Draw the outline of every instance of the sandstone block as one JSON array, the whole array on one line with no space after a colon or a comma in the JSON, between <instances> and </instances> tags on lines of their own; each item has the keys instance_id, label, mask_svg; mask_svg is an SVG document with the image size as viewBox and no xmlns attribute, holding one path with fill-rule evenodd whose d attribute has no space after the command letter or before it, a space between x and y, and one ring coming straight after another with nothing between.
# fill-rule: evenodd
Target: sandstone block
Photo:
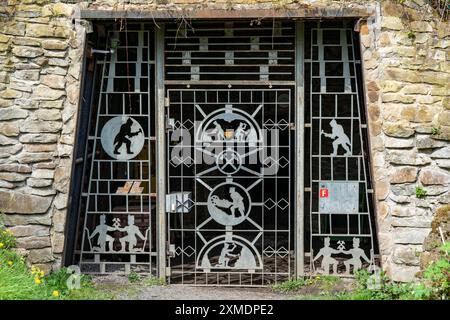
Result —
<instances>
[{"instance_id":1,"label":"sandstone block","mask_svg":"<svg viewBox=\"0 0 450 320\"><path fill-rule=\"evenodd\" d=\"M409 245L411 246L396 246L393 251L393 261L397 264L401 264L417 266L419 265L420 255L422 251L421 246L413 246Z\"/></svg>"},{"instance_id":2,"label":"sandstone block","mask_svg":"<svg viewBox=\"0 0 450 320\"><path fill-rule=\"evenodd\" d=\"M13 48L12 52L15 56L19 57L30 58L34 58L43 55L43 50L40 48L29 47L21 46L17 46Z\"/></svg>"},{"instance_id":3,"label":"sandstone block","mask_svg":"<svg viewBox=\"0 0 450 320\"><path fill-rule=\"evenodd\" d=\"M20 237L37 236L41 237L42 236L49 236L50 234L50 230L48 226L36 225L20 225L18 226L13 226L9 228L12 233L13 233L15 237Z\"/></svg>"},{"instance_id":4,"label":"sandstone block","mask_svg":"<svg viewBox=\"0 0 450 320\"><path fill-rule=\"evenodd\" d=\"M406 165L423 165L428 164L432 161L431 160L427 155L418 153L413 150L409 151L404 150L406 151L389 150L385 159L389 162L393 164Z\"/></svg>"},{"instance_id":5,"label":"sandstone block","mask_svg":"<svg viewBox=\"0 0 450 320\"><path fill-rule=\"evenodd\" d=\"M50 40L46 40L42 41L42 46L44 49L51 50L63 50L67 49L68 45L66 41L57 40L53 39L48 39Z\"/></svg>"},{"instance_id":6,"label":"sandstone block","mask_svg":"<svg viewBox=\"0 0 450 320\"><path fill-rule=\"evenodd\" d=\"M30 163L41 162L53 160L53 156L51 153L45 152L38 152L34 153L28 152L22 152L17 158L17 160L21 163L25 164Z\"/></svg>"},{"instance_id":7,"label":"sandstone block","mask_svg":"<svg viewBox=\"0 0 450 320\"><path fill-rule=\"evenodd\" d=\"M64 89L65 87L65 77L60 75L56 75L50 74L48 75L43 75L41 78L41 82L42 84L54 89Z\"/></svg>"},{"instance_id":8,"label":"sandstone block","mask_svg":"<svg viewBox=\"0 0 450 320\"><path fill-rule=\"evenodd\" d=\"M38 196L17 192L6 192L0 190L0 202L2 206L2 211L8 213L34 214L45 213L49 209L52 199L51 197L44 197Z\"/></svg>"},{"instance_id":9,"label":"sandstone block","mask_svg":"<svg viewBox=\"0 0 450 320\"><path fill-rule=\"evenodd\" d=\"M0 146L8 146L17 144L17 140L15 139L9 138L5 136L1 135L0 136Z\"/></svg>"},{"instance_id":10,"label":"sandstone block","mask_svg":"<svg viewBox=\"0 0 450 320\"><path fill-rule=\"evenodd\" d=\"M54 134L50 134L42 133L44 134L38 133L34 134L24 134L19 137L19 141L23 143L54 143L58 141L58 135Z\"/></svg>"},{"instance_id":11,"label":"sandstone block","mask_svg":"<svg viewBox=\"0 0 450 320\"><path fill-rule=\"evenodd\" d=\"M421 137L417 137L416 140L416 145L417 149L431 149L438 148L442 147L446 145L445 142L437 140L434 139L428 136L423 136Z\"/></svg>"},{"instance_id":12,"label":"sandstone block","mask_svg":"<svg viewBox=\"0 0 450 320\"><path fill-rule=\"evenodd\" d=\"M415 139L411 138L408 139L402 138L386 137L384 141L385 147L388 148L396 148L400 149L405 148L410 148L414 147L415 143Z\"/></svg>"},{"instance_id":13,"label":"sandstone block","mask_svg":"<svg viewBox=\"0 0 450 320\"><path fill-rule=\"evenodd\" d=\"M32 173L31 177L41 179L53 179L55 171L54 170L40 169L34 169Z\"/></svg>"},{"instance_id":14,"label":"sandstone block","mask_svg":"<svg viewBox=\"0 0 450 320\"><path fill-rule=\"evenodd\" d=\"M54 233L52 237L52 243L53 253L61 253L63 252L64 244L64 240L65 238L63 233Z\"/></svg>"},{"instance_id":15,"label":"sandstone block","mask_svg":"<svg viewBox=\"0 0 450 320\"><path fill-rule=\"evenodd\" d=\"M27 177L28 176L12 172L0 172L0 179L11 182L18 182L25 181Z\"/></svg>"},{"instance_id":16,"label":"sandstone block","mask_svg":"<svg viewBox=\"0 0 450 320\"><path fill-rule=\"evenodd\" d=\"M420 182L424 185L448 185L450 182L450 176L447 172L430 169L422 169L419 176Z\"/></svg>"},{"instance_id":17,"label":"sandstone block","mask_svg":"<svg viewBox=\"0 0 450 320\"><path fill-rule=\"evenodd\" d=\"M51 246L50 236L39 237L41 236L29 236L31 237L26 237L18 238L17 241L17 246L21 248L28 249L36 249L47 248Z\"/></svg>"},{"instance_id":18,"label":"sandstone block","mask_svg":"<svg viewBox=\"0 0 450 320\"><path fill-rule=\"evenodd\" d=\"M392 174L390 180L390 182L394 184L405 183L411 183L416 181L417 177L417 172L418 172L417 168L413 167L402 167L404 168L396 169Z\"/></svg>"},{"instance_id":19,"label":"sandstone block","mask_svg":"<svg viewBox=\"0 0 450 320\"><path fill-rule=\"evenodd\" d=\"M50 262L54 260L52 253L51 248L45 248L41 249L34 249L30 250L29 257L30 261L34 264L39 263L43 263Z\"/></svg>"},{"instance_id":20,"label":"sandstone block","mask_svg":"<svg viewBox=\"0 0 450 320\"><path fill-rule=\"evenodd\" d=\"M31 187L34 187L38 188L51 186L53 182L53 180L49 179L44 179L30 178L28 179L27 180L27 185Z\"/></svg>"},{"instance_id":21,"label":"sandstone block","mask_svg":"<svg viewBox=\"0 0 450 320\"><path fill-rule=\"evenodd\" d=\"M399 244L417 244L422 245L426 237L429 233L431 229L432 228L397 228L393 231L393 235L394 243Z\"/></svg>"},{"instance_id":22,"label":"sandstone block","mask_svg":"<svg viewBox=\"0 0 450 320\"><path fill-rule=\"evenodd\" d=\"M36 100L57 100L65 95L65 91L53 89L47 86L41 84L34 88L32 98Z\"/></svg>"},{"instance_id":23,"label":"sandstone block","mask_svg":"<svg viewBox=\"0 0 450 320\"><path fill-rule=\"evenodd\" d=\"M53 121L31 120L26 120L22 125L20 129L21 132L26 133L55 133L60 131L62 127L61 123L57 121Z\"/></svg>"},{"instance_id":24,"label":"sandstone block","mask_svg":"<svg viewBox=\"0 0 450 320\"><path fill-rule=\"evenodd\" d=\"M52 224L51 221L51 217L49 213L45 214L5 214L4 219L5 217L5 224L6 226L29 225L33 225L33 224L50 226Z\"/></svg>"},{"instance_id":25,"label":"sandstone block","mask_svg":"<svg viewBox=\"0 0 450 320\"><path fill-rule=\"evenodd\" d=\"M415 130L411 128L408 122L404 121L399 121L397 122L387 122L383 124L383 130L386 135L393 137L400 137L407 138L413 135Z\"/></svg>"},{"instance_id":26,"label":"sandstone block","mask_svg":"<svg viewBox=\"0 0 450 320\"><path fill-rule=\"evenodd\" d=\"M445 159L450 159L450 146L445 146L447 147L441 148L437 150L432 153L431 153L430 157L432 158Z\"/></svg>"}]
</instances>

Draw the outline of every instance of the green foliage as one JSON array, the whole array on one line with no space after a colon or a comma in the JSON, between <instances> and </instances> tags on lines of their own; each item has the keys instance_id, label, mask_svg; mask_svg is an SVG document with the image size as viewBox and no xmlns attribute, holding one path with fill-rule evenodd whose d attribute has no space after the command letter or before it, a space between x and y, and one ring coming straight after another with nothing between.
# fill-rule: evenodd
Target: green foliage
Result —
<instances>
[{"instance_id":1,"label":"green foliage","mask_svg":"<svg viewBox=\"0 0 450 320\"><path fill-rule=\"evenodd\" d=\"M413 31L409 31L407 35L409 39L414 40L416 37L415 33Z\"/></svg>"},{"instance_id":2,"label":"green foliage","mask_svg":"<svg viewBox=\"0 0 450 320\"><path fill-rule=\"evenodd\" d=\"M274 291L285 292L285 293L290 292L297 291L306 285L306 280L302 278L298 278L300 279L292 279L273 285L272 288Z\"/></svg>"},{"instance_id":3,"label":"green foliage","mask_svg":"<svg viewBox=\"0 0 450 320\"><path fill-rule=\"evenodd\" d=\"M384 272L380 272L378 281L376 286L373 286L373 276L366 270L358 270L355 275L357 284L356 291L349 293L341 293L338 297L339 299L352 300L393 300L416 299L412 294L412 288L413 284L407 283L395 283L389 280Z\"/></svg>"},{"instance_id":4,"label":"green foliage","mask_svg":"<svg viewBox=\"0 0 450 320\"><path fill-rule=\"evenodd\" d=\"M420 199L426 197L427 193L427 191L423 188L421 186L417 186L416 185L415 192L416 197Z\"/></svg>"},{"instance_id":5,"label":"green foliage","mask_svg":"<svg viewBox=\"0 0 450 320\"><path fill-rule=\"evenodd\" d=\"M330 290L334 286L342 281L342 279L338 277L334 276L325 275L323 276L318 276L311 278L305 278L293 279L277 284L273 285L272 288L274 291L285 292L283 293L293 292L297 291L304 287L311 287L313 286L326 291Z\"/></svg>"},{"instance_id":6,"label":"green foliage","mask_svg":"<svg viewBox=\"0 0 450 320\"><path fill-rule=\"evenodd\" d=\"M436 135L440 135L441 133L441 128L439 127L433 127L431 130L431 134L435 136Z\"/></svg>"},{"instance_id":7,"label":"green foliage","mask_svg":"<svg viewBox=\"0 0 450 320\"><path fill-rule=\"evenodd\" d=\"M137 273L133 271L131 272L130 272L128 276L128 280L132 283L140 282L141 278L140 274Z\"/></svg>"},{"instance_id":8,"label":"green foliage","mask_svg":"<svg viewBox=\"0 0 450 320\"><path fill-rule=\"evenodd\" d=\"M67 272L67 268L62 268L47 275L41 270L34 266L30 268L26 263L23 257L11 249L14 247L15 241L14 235L6 230L2 222L0 228L0 238L4 246L0 250L0 300L29 300L74 299L110 299L111 295L107 292L96 290L88 277L84 275L80 275L80 289L76 289L70 290L67 285L67 281L71 274Z\"/></svg>"},{"instance_id":9,"label":"green foliage","mask_svg":"<svg viewBox=\"0 0 450 320\"><path fill-rule=\"evenodd\" d=\"M440 299L445 300L450 299L450 262L449 258L450 246L450 242L446 242L440 249L444 255L436 261L431 263L425 270L423 274L423 277L425 281L423 290L430 296L425 298L434 299Z\"/></svg>"},{"instance_id":10,"label":"green foliage","mask_svg":"<svg viewBox=\"0 0 450 320\"><path fill-rule=\"evenodd\" d=\"M16 243L15 238L12 232L8 229L6 227L4 223L4 215L1 211L0 214L0 250L5 249L10 249L15 247Z\"/></svg>"},{"instance_id":11,"label":"green foliage","mask_svg":"<svg viewBox=\"0 0 450 320\"><path fill-rule=\"evenodd\" d=\"M166 282L164 278L158 278L153 276L149 276L149 277L144 278L143 283L144 285L149 286L162 286L166 284Z\"/></svg>"}]
</instances>

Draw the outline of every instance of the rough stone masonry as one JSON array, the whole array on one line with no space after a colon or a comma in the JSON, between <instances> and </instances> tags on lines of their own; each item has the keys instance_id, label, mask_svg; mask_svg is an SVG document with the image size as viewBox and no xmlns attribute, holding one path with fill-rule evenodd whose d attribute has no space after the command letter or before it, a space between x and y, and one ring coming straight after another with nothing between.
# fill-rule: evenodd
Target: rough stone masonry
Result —
<instances>
[{"instance_id":1,"label":"rough stone masonry","mask_svg":"<svg viewBox=\"0 0 450 320\"><path fill-rule=\"evenodd\" d=\"M81 2L69 4L50 0L2 0L0 4L0 210L6 214L6 223L17 237L18 245L28 251L28 260L46 270L60 267L64 242L64 234L77 114L79 103L81 69L85 37L90 25L80 17L80 9L107 12L122 10L130 12L167 12L168 16L193 15L204 10L238 16L248 10L265 10L275 16L287 15L290 10L301 12L308 18L338 18L344 15L357 17L366 13L367 18L359 23L371 146L372 172L375 184L377 229L383 268L393 280L412 281L420 269L420 258L425 240L430 233L434 216L438 211L441 220L449 220L450 145L450 23L441 18L428 4L427 0L407 0L400 4L396 1L348 1L302 0L253 1L205 0L168 1L156 0L105 0ZM428 194L421 199L416 196L416 186L421 186ZM450 235L449 224L443 230L448 240Z\"/></svg>"}]
</instances>

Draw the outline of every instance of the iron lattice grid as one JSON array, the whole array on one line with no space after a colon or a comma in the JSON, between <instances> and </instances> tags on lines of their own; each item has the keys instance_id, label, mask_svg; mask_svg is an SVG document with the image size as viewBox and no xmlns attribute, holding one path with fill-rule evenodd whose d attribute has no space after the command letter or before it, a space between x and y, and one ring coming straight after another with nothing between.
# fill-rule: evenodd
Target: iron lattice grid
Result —
<instances>
[{"instance_id":1,"label":"iron lattice grid","mask_svg":"<svg viewBox=\"0 0 450 320\"><path fill-rule=\"evenodd\" d=\"M98 59L96 67L100 83L96 101L93 105L92 120L86 145L83 190L81 197L80 216L78 231L79 246L76 253L82 272L100 274L135 271L157 275L157 243L155 233L156 213L154 200L156 192L152 178L155 174L154 161L155 139L154 80L152 75L154 71L154 41L153 26L141 24L131 24L124 30L107 31L105 49L109 49L112 38L118 39L118 44L113 53L105 54L103 59ZM140 127L141 133L136 134L142 138L142 147L132 156L122 159L108 153L105 145L116 137L103 134L109 122L115 119L124 120L133 119L133 127ZM121 147L120 156L125 153L125 145ZM105 215L105 222L100 221ZM135 221L129 221L131 216Z\"/></svg>"},{"instance_id":2,"label":"iron lattice grid","mask_svg":"<svg viewBox=\"0 0 450 320\"><path fill-rule=\"evenodd\" d=\"M196 121L207 122L210 115L231 105L230 112L244 112L252 115L259 127L270 131L277 130L279 143L268 146L258 143L251 147L247 143L226 145L233 150L239 150L242 159L254 152L264 151L268 156L253 163L244 164L235 172L227 174L218 169L222 162L215 162L209 165L199 162L205 151L204 142L184 143L181 148L192 155L173 159L168 163L169 185L169 192L192 192L192 209L190 213L170 213L167 217L169 229L169 243L175 246L174 257L169 260L171 272L171 282L198 285L232 285L259 286L289 279L292 275L293 269L292 223L291 218L293 213L291 185L289 181L292 176L290 144L292 140L290 126L291 116L292 90L288 88L258 89L215 89L202 87L197 89L168 89L168 96L170 100L169 117L174 119L176 129L183 129L195 136L196 131L193 125ZM237 268L233 267L217 270L213 265L207 269L200 260L202 251L219 237L227 233L247 239L260 257L262 263L256 268ZM239 184L249 192L251 199L248 205L252 207L247 219L234 226L225 226L213 220L208 212L208 200L216 188L225 183ZM265 175L262 168L279 167L275 175ZM169 155L176 153L180 144L168 145L167 151ZM208 260L216 262L221 251L211 251ZM273 159L272 149L278 148L278 159ZM227 197L226 193L221 193L221 197ZM169 132L168 141L172 140Z\"/></svg>"},{"instance_id":3,"label":"iron lattice grid","mask_svg":"<svg viewBox=\"0 0 450 320\"><path fill-rule=\"evenodd\" d=\"M220 163L198 164L198 160L204 153L205 146L197 141L182 147L191 150L192 156L183 158L178 163L168 162L168 192L192 192L193 201L191 213L169 213L167 217L169 232L169 244L174 246L173 257L169 259L170 281L174 283L201 285L259 286L290 279L293 274L294 257L293 252L292 216L294 211L292 190L289 181L293 172L291 157L292 122L293 85L295 81L295 23L283 21L264 21L260 24L247 21L194 22L188 26L167 25L165 39L165 81L169 103L168 117L173 120L175 129L183 129L195 135L194 122L206 123L210 115L218 112L245 113L256 122L255 126L271 131L275 129L281 132L279 142L272 146L280 150L278 166L283 168L274 176L264 175L263 168L272 164L261 161L251 165L242 165L237 172L225 173L219 169ZM216 189L227 183L235 184L251 189L250 212L245 221L233 226L222 225L210 217L209 199ZM228 235L232 246L235 235L249 240L248 245L261 260L261 264L256 267L250 263L245 267L239 266L239 260L224 268L220 261L225 245L209 249L220 237ZM168 145L167 152L169 156L177 146ZM260 143L254 147L269 150ZM249 143L243 143L240 147L249 148ZM167 142L172 138L169 132ZM207 250L206 259L202 253ZM228 195L222 193L224 200Z\"/></svg>"},{"instance_id":4,"label":"iron lattice grid","mask_svg":"<svg viewBox=\"0 0 450 320\"><path fill-rule=\"evenodd\" d=\"M305 127L305 138L310 146L305 158L306 168L305 176L306 200L305 212L309 213L306 218L307 228L309 234L308 245L309 268L311 274L318 274L320 260L313 262L312 258L317 256L326 238L330 239L330 247L337 248L342 243L350 250L354 238L359 239L361 247L372 262L364 265L376 265L378 260L376 243L370 168L368 159L367 128L365 114L358 35L353 30L353 24L345 22L312 22L305 25L305 123L310 124ZM353 211L347 208L330 212L320 208L321 186L354 185L356 189L355 197L356 207ZM326 132L332 132L331 121L336 121L337 125L341 125L350 142L350 155L346 152L342 145L337 144L337 154L334 154L334 148ZM338 254L333 257L338 261L338 274L345 272L344 264L350 255ZM342 194L339 200L343 202L346 195ZM336 142L340 137L335 137ZM319 270L326 273L329 271Z\"/></svg>"}]
</instances>

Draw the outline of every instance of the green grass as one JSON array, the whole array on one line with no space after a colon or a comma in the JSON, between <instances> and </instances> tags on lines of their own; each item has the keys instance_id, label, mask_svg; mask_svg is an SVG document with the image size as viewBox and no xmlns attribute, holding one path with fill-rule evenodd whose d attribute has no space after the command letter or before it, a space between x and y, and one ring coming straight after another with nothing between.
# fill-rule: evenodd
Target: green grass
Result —
<instances>
[{"instance_id":1,"label":"green grass","mask_svg":"<svg viewBox=\"0 0 450 320\"><path fill-rule=\"evenodd\" d=\"M320 290L328 291L334 288L334 287L342 282L342 279L338 277L327 275L329 276L317 276L313 278L307 278L293 279L277 284L273 285L272 288L275 291L287 293L298 291L303 288L310 287L315 287Z\"/></svg>"},{"instance_id":2,"label":"green grass","mask_svg":"<svg viewBox=\"0 0 450 320\"><path fill-rule=\"evenodd\" d=\"M93 300L114 298L114 294L105 290L99 290L93 285L88 277L82 275L80 280L81 288L77 289L69 290L66 283L69 275L64 267L43 277L32 274L32 272L25 263L23 258L15 252L4 249L0 251L0 300L53 300L76 299ZM36 278L40 279L36 284Z\"/></svg>"}]
</instances>

